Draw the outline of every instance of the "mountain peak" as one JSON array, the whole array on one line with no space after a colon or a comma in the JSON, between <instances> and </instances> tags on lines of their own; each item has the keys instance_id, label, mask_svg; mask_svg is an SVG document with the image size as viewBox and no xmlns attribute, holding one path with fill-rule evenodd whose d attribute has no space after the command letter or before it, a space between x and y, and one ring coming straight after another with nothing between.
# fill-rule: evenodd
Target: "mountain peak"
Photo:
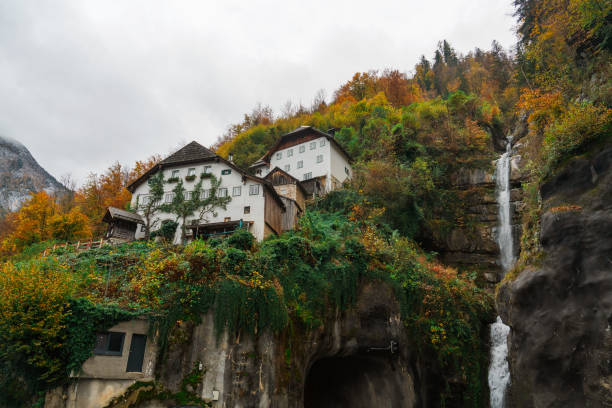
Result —
<instances>
[{"instance_id":1,"label":"mountain peak","mask_svg":"<svg viewBox=\"0 0 612 408\"><path fill-rule=\"evenodd\" d=\"M29 151L22 143L15 139L0 134L0 211L13 211L19 208L32 192L44 191L51 193L61 192L67 190L60 183L43 168L38 164Z\"/></svg>"}]
</instances>

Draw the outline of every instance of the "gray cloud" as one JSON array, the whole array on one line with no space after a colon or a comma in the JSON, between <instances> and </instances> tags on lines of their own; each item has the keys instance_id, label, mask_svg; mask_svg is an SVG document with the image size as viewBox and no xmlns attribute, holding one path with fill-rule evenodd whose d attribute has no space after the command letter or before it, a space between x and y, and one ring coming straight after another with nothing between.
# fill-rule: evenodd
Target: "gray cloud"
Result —
<instances>
[{"instance_id":1,"label":"gray cloud","mask_svg":"<svg viewBox=\"0 0 612 408\"><path fill-rule=\"evenodd\" d=\"M211 145L230 123L237 121L258 102L268 104L278 111L286 100L308 104L321 88L329 95L355 72L391 67L410 72L422 53L431 58L438 41L446 37L459 52L465 53L475 47L488 48L494 38L508 48L514 42L511 0L431 1L301 1L213 2L197 0L61 1L4 0L0 5L0 133L24 143L43 167L56 176L70 173L82 182L90 171L99 172L115 161L129 164L155 153L166 153L182 141L197 140L206 145Z\"/></svg>"}]
</instances>

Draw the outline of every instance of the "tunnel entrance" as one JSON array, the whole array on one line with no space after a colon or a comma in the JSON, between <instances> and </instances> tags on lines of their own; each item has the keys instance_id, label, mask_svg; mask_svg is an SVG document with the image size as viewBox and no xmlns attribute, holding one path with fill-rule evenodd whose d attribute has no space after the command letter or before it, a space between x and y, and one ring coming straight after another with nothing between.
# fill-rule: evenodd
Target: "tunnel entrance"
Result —
<instances>
[{"instance_id":1,"label":"tunnel entrance","mask_svg":"<svg viewBox=\"0 0 612 408\"><path fill-rule=\"evenodd\" d=\"M375 407L379 408L403 406L411 407L414 403L414 392L411 376L399 367L396 359L386 355L376 355L360 354L346 357L332 357L320 359L313 364L306 377L304 392L304 408L346 407L361 408L368 408Z\"/></svg>"}]
</instances>

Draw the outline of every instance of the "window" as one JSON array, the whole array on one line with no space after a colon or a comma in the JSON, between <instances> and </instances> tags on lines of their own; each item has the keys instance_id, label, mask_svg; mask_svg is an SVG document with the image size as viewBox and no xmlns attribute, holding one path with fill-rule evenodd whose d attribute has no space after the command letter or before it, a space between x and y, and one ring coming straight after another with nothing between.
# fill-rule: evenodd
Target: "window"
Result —
<instances>
[{"instance_id":1,"label":"window","mask_svg":"<svg viewBox=\"0 0 612 408\"><path fill-rule=\"evenodd\" d=\"M311 142L310 145L310 150L312 150L316 149L316 140L315 142Z\"/></svg>"},{"instance_id":2,"label":"window","mask_svg":"<svg viewBox=\"0 0 612 408\"><path fill-rule=\"evenodd\" d=\"M250 206L245 206L244 209L244 214L250 214Z\"/></svg>"},{"instance_id":3,"label":"window","mask_svg":"<svg viewBox=\"0 0 612 408\"><path fill-rule=\"evenodd\" d=\"M231 174L231 169L225 169L221 171L222 176L223 175L227 175Z\"/></svg>"},{"instance_id":4,"label":"window","mask_svg":"<svg viewBox=\"0 0 612 408\"><path fill-rule=\"evenodd\" d=\"M305 152L305 145L301 145L300 147L299 145L299 153L301 153Z\"/></svg>"},{"instance_id":5,"label":"window","mask_svg":"<svg viewBox=\"0 0 612 408\"><path fill-rule=\"evenodd\" d=\"M282 159L282 152L277 152L276 155L276 159L278 160Z\"/></svg>"},{"instance_id":6,"label":"window","mask_svg":"<svg viewBox=\"0 0 612 408\"><path fill-rule=\"evenodd\" d=\"M207 190L202 190L201 195L201 199L204 200L209 198L210 196L210 190L206 189Z\"/></svg>"},{"instance_id":7,"label":"window","mask_svg":"<svg viewBox=\"0 0 612 408\"><path fill-rule=\"evenodd\" d=\"M323 155L317 155L317 163L322 163L323 161Z\"/></svg>"},{"instance_id":8,"label":"window","mask_svg":"<svg viewBox=\"0 0 612 408\"><path fill-rule=\"evenodd\" d=\"M195 174L196 169L194 168L190 168L189 167L187 176L194 176Z\"/></svg>"},{"instance_id":9,"label":"window","mask_svg":"<svg viewBox=\"0 0 612 408\"><path fill-rule=\"evenodd\" d=\"M320 141L320 147L326 146L325 145L326 139L324 138L323 137Z\"/></svg>"},{"instance_id":10,"label":"window","mask_svg":"<svg viewBox=\"0 0 612 408\"><path fill-rule=\"evenodd\" d=\"M291 171L290 170L290 165L288 164L284 166L284 170L287 172Z\"/></svg>"},{"instance_id":11,"label":"window","mask_svg":"<svg viewBox=\"0 0 612 408\"><path fill-rule=\"evenodd\" d=\"M312 178L312 174L311 172L307 172L309 173L305 173L303 176L303 179L306 180L310 179Z\"/></svg>"},{"instance_id":12,"label":"window","mask_svg":"<svg viewBox=\"0 0 612 408\"><path fill-rule=\"evenodd\" d=\"M253 184L249 186L249 194L252 195L259 195L259 185L255 184Z\"/></svg>"},{"instance_id":13,"label":"window","mask_svg":"<svg viewBox=\"0 0 612 408\"><path fill-rule=\"evenodd\" d=\"M350 172L348 168L347 167L343 168L345 169L345 173L348 175L350 175Z\"/></svg>"},{"instance_id":14,"label":"window","mask_svg":"<svg viewBox=\"0 0 612 408\"><path fill-rule=\"evenodd\" d=\"M172 178L178 178L180 174L180 170L173 170L172 173Z\"/></svg>"},{"instance_id":15,"label":"window","mask_svg":"<svg viewBox=\"0 0 612 408\"><path fill-rule=\"evenodd\" d=\"M237 187L233 187L233 196L240 196L241 194L241 186L235 186Z\"/></svg>"},{"instance_id":16,"label":"window","mask_svg":"<svg viewBox=\"0 0 612 408\"><path fill-rule=\"evenodd\" d=\"M298 168L303 168L303 161L301 160L297 162L297 168L300 169Z\"/></svg>"},{"instance_id":17,"label":"window","mask_svg":"<svg viewBox=\"0 0 612 408\"><path fill-rule=\"evenodd\" d=\"M150 195L142 194L140 196L139 194L138 202L142 205L147 205L150 201Z\"/></svg>"},{"instance_id":18,"label":"window","mask_svg":"<svg viewBox=\"0 0 612 408\"><path fill-rule=\"evenodd\" d=\"M193 192L191 191L186 191L184 196L185 198L185 200L192 200L193 198Z\"/></svg>"},{"instance_id":19,"label":"window","mask_svg":"<svg viewBox=\"0 0 612 408\"><path fill-rule=\"evenodd\" d=\"M203 167L203 173L207 174L211 172L211 167L213 166L208 165Z\"/></svg>"},{"instance_id":20,"label":"window","mask_svg":"<svg viewBox=\"0 0 612 408\"><path fill-rule=\"evenodd\" d=\"M292 157L293 155L293 149L289 149L287 152L287 157Z\"/></svg>"},{"instance_id":21,"label":"window","mask_svg":"<svg viewBox=\"0 0 612 408\"><path fill-rule=\"evenodd\" d=\"M257 175L261 175L262 174L262 170L260 169L259 168L256 172Z\"/></svg>"},{"instance_id":22,"label":"window","mask_svg":"<svg viewBox=\"0 0 612 408\"><path fill-rule=\"evenodd\" d=\"M227 188L219 188L217 191L217 196L220 197L226 197L228 196L228 192Z\"/></svg>"},{"instance_id":23,"label":"window","mask_svg":"<svg viewBox=\"0 0 612 408\"><path fill-rule=\"evenodd\" d=\"M225 217L224 220L224 222L228 222L231 221L231 217Z\"/></svg>"},{"instance_id":24,"label":"window","mask_svg":"<svg viewBox=\"0 0 612 408\"><path fill-rule=\"evenodd\" d=\"M170 203L172 202L174 197L174 193L167 193L165 196L165 201L166 203Z\"/></svg>"},{"instance_id":25,"label":"window","mask_svg":"<svg viewBox=\"0 0 612 408\"><path fill-rule=\"evenodd\" d=\"M96 334L96 341L94 350L94 354L105 355L115 355L119 356L122 355L123 346L125 335L125 333L121 332L105 332Z\"/></svg>"}]
</instances>

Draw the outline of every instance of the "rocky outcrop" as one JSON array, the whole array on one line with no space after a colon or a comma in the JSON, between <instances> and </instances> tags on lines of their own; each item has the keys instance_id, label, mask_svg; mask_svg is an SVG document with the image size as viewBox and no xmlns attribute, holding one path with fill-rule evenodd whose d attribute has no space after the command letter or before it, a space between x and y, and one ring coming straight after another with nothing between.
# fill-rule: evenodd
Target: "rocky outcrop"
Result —
<instances>
[{"instance_id":1,"label":"rocky outcrop","mask_svg":"<svg viewBox=\"0 0 612 408\"><path fill-rule=\"evenodd\" d=\"M356 307L350 311L339 313L336 319L317 330L303 330L295 326L291 337L262 334L255 340L251 336L232 340L225 332L219 339L214 332L212 313L207 314L200 326L183 326L182 339L171 346L165 362L160 368L160 380L166 388L174 392L179 390L182 379L194 367L201 363L204 371L202 379L194 391L205 400L214 401L214 406L235 407L326 407L339 406L366 407L427 406L428 389L414 368L415 357L410 350L410 341L400 320L399 307L390 288L382 284L371 283L362 287Z\"/></svg>"},{"instance_id":2,"label":"rocky outcrop","mask_svg":"<svg viewBox=\"0 0 612 408\"><path fill-rule=\"evenodd\" d=\"M463 215L450 231L439 231L434 234L432 247L438 252L445 263L463 268L475 269L480 271L484 280L492 285L500 281L502 277L502 272L499 262L499 249L496 238L499 223L498 218L499 207L496 200L495 183L495 164L493 161L488 168L463 168L451 177L451 182L458 200L456 206ZM514 247L518 252L519 246L521 212L523 208L522 203L522 191L519 184L523 178L520 155L513 156L511 179L512 184L511 197L512 214L515 243Z\"/></svg>"},{"instance_id":3,"label":"rocky outcrop","mask_svg":"<svg viewBox=\"0 0 612 408\"><path fill-rule=\"evenodd\" d=\"M37 163L25 146L15 140L0 136L0 213L3 211L13 211L18 209L23 201L26 200L31 192L46 191L51 194L57 192L63 192L67 190L63 186Z\"/></svg>"},{"instance_id":4,"label":"rocky outcrop","mask_svg":"<svg viewBox=\"0 0 612 408\"><path fill-rule=\"evenodd\" d=\"M612 406L612 229L612 148L608 148L589 158L576 158L541 188L543 211L540 236L544 256L541 263L528 267L512 282L504 283L500 288L497 299L498 310L504 322L511 326L509 346L509 358L512 380L509 398L513 407L599 407Z\"/></svg>"}]
</instances>

